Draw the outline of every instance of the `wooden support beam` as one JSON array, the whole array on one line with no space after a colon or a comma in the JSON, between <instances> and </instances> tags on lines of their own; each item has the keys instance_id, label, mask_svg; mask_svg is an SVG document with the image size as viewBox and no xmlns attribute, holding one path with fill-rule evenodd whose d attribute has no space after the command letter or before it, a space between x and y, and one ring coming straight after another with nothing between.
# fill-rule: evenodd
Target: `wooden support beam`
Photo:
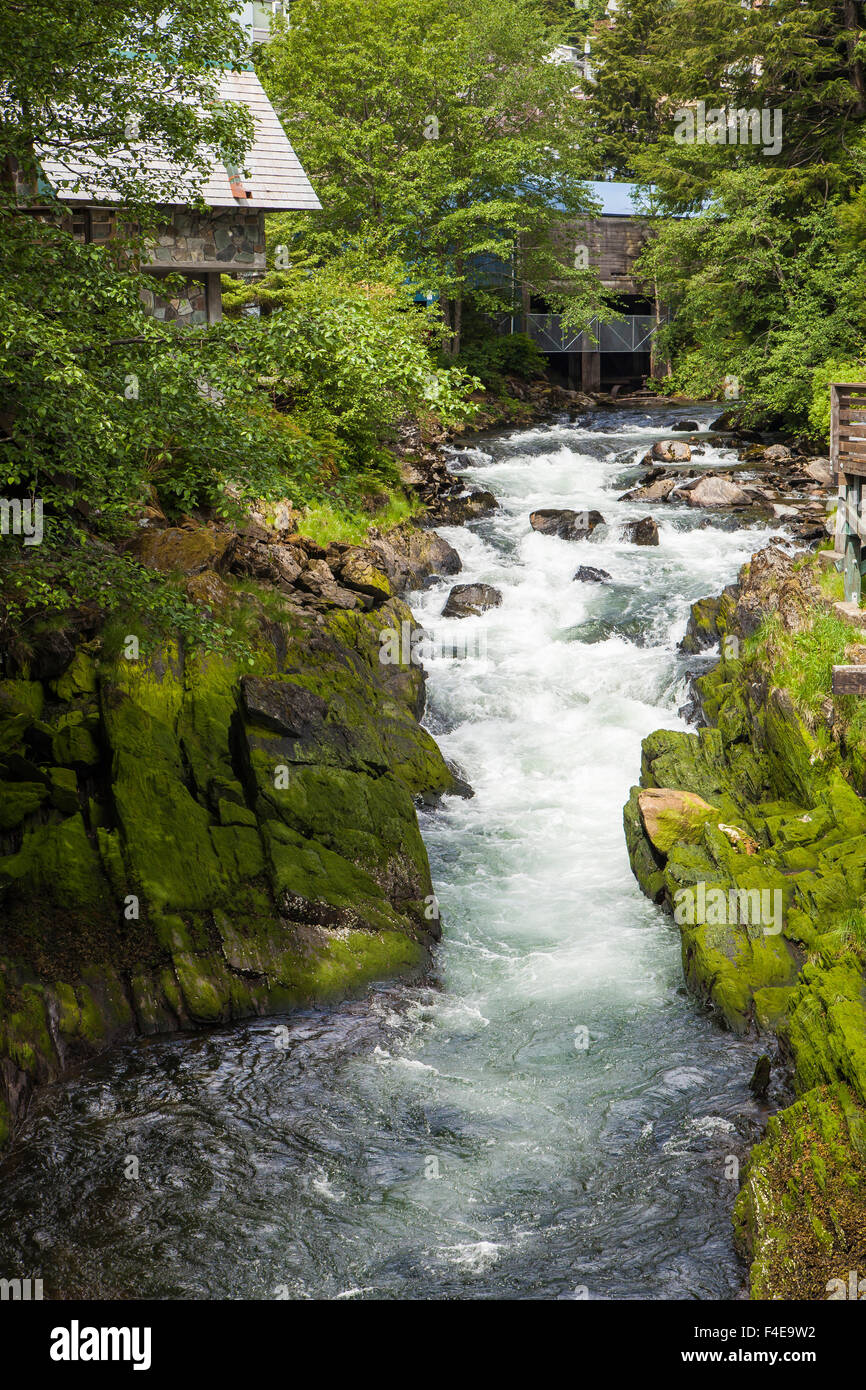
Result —
<instances>
[{"instance_id":1,"label":"wooden support beam","mask_svg":"<svg viewBox=\"0 0 866 1390\"><path fill-rule=\"evenodd\" d=\"M832 667L832 694L837 695L853 695L862 696L866 695L866 665L839 665Z\"/></svg>"},{"instance_id":2,"label":"wooden support beam","mask_svg":"<svg viewBox=\"0 0 866 1390\"><path fill-rule=\"evenodd\" d=\"M206 275L206 307L208 324L218 323L223 318L222 305L221 278L220 273L211 272Z\"/></svg>"}]
</instances>

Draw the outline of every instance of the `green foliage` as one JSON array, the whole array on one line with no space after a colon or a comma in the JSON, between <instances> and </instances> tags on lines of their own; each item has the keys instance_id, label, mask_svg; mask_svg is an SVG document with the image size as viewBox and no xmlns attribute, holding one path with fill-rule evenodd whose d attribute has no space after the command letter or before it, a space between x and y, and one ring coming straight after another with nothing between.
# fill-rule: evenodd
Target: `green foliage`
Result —
<instances>
[{"instance_id":1,"label":"green foliage","mask_svg":"<svg viewBox=\"0 0 866 1390\"><path fill-rule=\"evenodd\" d=\"M698 396L720 395L725 376L737 377L747 404L743 416L756 424L780 424L821 433L821 419L812 406L817 373L831 363L855 358L866 337L857 253L840 247L838 224L832 207L809 207L798 213L790 210L802 183L794 173L783 179L752 168L718 175L713 203L698 216L661 222L639 264L640 272L655 285L662 301L675 306L675 319L659 333L659 349L674 360L668 389Z\"/></svg>"},{"instance_id":2,"label":"green foliage","mask_svg":"<svg viewBox=\"0 0 866 1390\"><path fill-rule=\"evenodd\" d=\"M830 383L854 382L858 383L866 381L866 352L857 357L841 358L831 358L814 370L812 377L812 393L808 414L810 433L817 438L829 441L830 433Z\"/></svg>"},{"instance_id":3,"label":"green foliage","mask_svg":"<svg viewBox=\"0 0 866 1390\"><path fill-rule=\"evenodd\" d=\"M67 188L105 189L105 159L112 158L112 191L117 200L128 204L180 201L192 196L212 165L214 149L241 166L253 133L249 113L240 105L215 101L219 69L236 67L246 60L248 45L243 29L238 25L236 0L174 0L170 7L156 0L123 0L94 4L92 0L53 0L50 6L20 4L20 0L0 0L0 31L3 35L3 92L0 152L35 183L34 149L56 153L70 165Z\"/></svg>"},{"instance_id":4,"label":"green foliage","mask_svg":"<svg viewBox=\"0 0 866 1390\"><path fill-rule=\"evenodd\" d=\"M556 228L589 206L582 179L590 165L581 148L573 68L548 61L550 52L563 35L531 0L503 0L493 7L470 0L294 0L290 28L283 29L260 57L262 76L323 203L323 212L296 218L298 241L328 257L359 249L370 267L396 254L410 270L413 286L436 297L449 327L452 353L459 351L464 299L482 308L511 307L518 279L591 317L601 293L595 272L575 271L566 246L556 247Z\"/></svg>"},{"instance_id":5,"label":"green foliage","mask_svg":"<svg viewBox=\"0 0 866 1390\"><path fill-rule=\"evenodd\" d=\"M657 235L641 264L648 289L674 310L675 320L658 341L674 368L665 389L700 395L718 395L725 376L737 377L748 404L745 415L753 423L824 432L825 412L813 395L820 379L831 380L831 365L859 360L866 337L863 248L866 243L863 119L866 114L862 4L817 0L775 0L772 4L744 5L738 0L632 0L597 35L592 48L598 78L586 107L589 129L608 167L643 184L652 211L698 215L657 226ZM772 146L770 126L757 143L680 141L682 113L700 103L712 110L757 111L781 122L781 145Z\"/></svg>"},{"instance_id":6,"label":"green foliage","mask_svg":"<svg viewBox=\"0 0 866 1390\"><path fill-rule=\"evenodd\" d=\"M427 311L408 307L405 294L389 285L348 285L330 270L295 276L265 318L241 317L199 332L161 323L146 315L138 295L146 282L104 248L80 245L66 232L17 214L6 214L0 244L0 379L3 389L0 483L7 495L38 494L45 507L45 545L27 549L6 538L1 556L12 583L10 614L67 607L72 594L101 603L106 586L146 606L154 592L138 567L111 555L109 547L129 537L145 504L158 503L171 521L200 510L230 517L243 499L291 495L296 505L330 499L357 514L364 496L398 484L394 463L384 447L398 421L409 413L433 409L445 421L466 418L469 381L459 369L433 366ZM165 610L182 627L184 600L166 595ZM81 546L87 548L84 568L68 562Z\"/></svg>"},{"instance_id":7,"label":"green foliage","mask_svg":"<svg viewBox=\"0 0 866 1390\"><path fill-rule=\"evenodd\" d=\"M494 389L503 385L503 377L509 375L528 380L543 376L546 368L546 360L534 341L526 334L516 333L467 342L462 348L459 359L459 364L482 381L485 386Z\"/></svg>"}]
</instances>

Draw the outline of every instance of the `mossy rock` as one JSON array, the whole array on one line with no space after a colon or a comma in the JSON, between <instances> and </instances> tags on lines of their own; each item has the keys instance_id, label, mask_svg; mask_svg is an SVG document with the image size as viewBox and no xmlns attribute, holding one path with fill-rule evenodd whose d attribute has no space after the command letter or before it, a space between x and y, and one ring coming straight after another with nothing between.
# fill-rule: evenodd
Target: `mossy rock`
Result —
<instances>
[{"instance_id":1,"label":"mossy rock","mask_svg":"<svg viewBox=\"0 0 866 1390\"><path fill-rule=\"evenodd\" d=\"M25 829L21 849L16 854L0 859L0 887L5 886L12 899L27 905L36 902L45 907L62 907L80 910L103 908L110 900L110 892L84 825L83 817L79 813L57 824L39 825Z\"/></svg>"},{"instance_id":2,"label":"mossy rock","mask_svg":"<svg viewBox=\"0 0 866 1390\"><path fill-rule=\"evenodd\" d=\"M31 720L41 719L45 700L44 690L40 682L25 680L0 680L0 719L12 716L25 716Z\"/></svg>"},{"instance_id":3,"label":"mossy rock","mask_svg":"<svg viewBox=\"0 0 866 1390\"><path fill-rule=\"evenodd\" d=\"M838 1280L847 1290L850 1270L866 1271L866 1225L862 1219L866 1199L866 1115L842 1083L813 1088L795 1104L770 1118L765 1139L751 1151L743 1186L734 1207L734 1230L739 1249L751 1261L750 1278L751 1298L765 1300L825 1300L838 1292Z\"/></svg>"},{"instance_id":4,"label":"mossy rock","mask_svg":"<svg viewBox=\"0 0 866 1390\"><path fill-rule=\"evenodd\" d=\"M58 731L52 742L52 754L54 762L62 766L86 769L94 767L100 762L100 751L92 732L82 723L68 723Z\"/></svg>"},{"instance_id":5,"label":"mossy rock","mask_svg":"<svg viewBox=\"0 0 866 1390\"><path fill-rule=\"evenodd\" d=\"M638 796L638 804L645 831L654 848L662 855L667 855L674 845L696 843L701 837L703 829L707 822L719 818L717 809L692 792L659 787L643 789Z\"/></svg>"},{"instance_id":6,"label":"mossy rock","mask_svg":"<svg viewBox=\"0 0 866 1390\"><path fill-rule=\"evenodd\" d=\"M51 689L60 700L68 702L81 698L95 695L98 683L97 670L93 655L81 646L76 652L70 665L62 675L50 683Z\"/></svg>"},{"instance_id":7,"label":"mossy rock","mask_svg":"<svg viewBox=\"0 0 866 1390\"><path fill-rule=\"evenodd\" d=\"M42 783L20 782L0 783L0 831L8 831L21 824L25 819L36 811L48 797L48 790Z\"/></svg>"},{"instance_id":8,"label":"mossy rock","mask_svg":"<svg viewBox=\"0 0 866 1390\"><path fill-rule=\"evenodd\" d=\"M795 1076L798 1087L804 1090L820 1084L844 1080L861 1104L866 1105L866 983L861 959L850 953L828 965L810 961L803 968L801 979L792 997L785 1020L784 1039L795 1063Z\"/></svg>"}]
</instances>

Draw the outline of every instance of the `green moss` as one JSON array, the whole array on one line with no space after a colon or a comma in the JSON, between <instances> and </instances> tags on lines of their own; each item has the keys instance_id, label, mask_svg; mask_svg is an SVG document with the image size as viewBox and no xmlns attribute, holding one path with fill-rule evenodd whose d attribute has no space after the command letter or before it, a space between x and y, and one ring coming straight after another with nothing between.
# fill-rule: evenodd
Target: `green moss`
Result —
<instances>
[{"instance_id":1,"label":"green moss","mask_svg":"<svg viewBox=\"0 0 866 1390\"><path fill-rule=\"evenodd\" d=\"M108 898L108 888L79 813L58 824L48 824L25 829L22 846L17 854L0 859L0 885L5 885L12 895L25 903L39 902L57 906L81 909L103 906Z\"/></svg>"},{"instance_id":2,"label":"green moss","mask_svg":"<svg viewBox=\"0 0 866 1390\"><path fill-rule=\"evenodd\" d=\"M423 911L431 890L427 858L414 811L413 794L453 790L454 780L433 741L417 722L424 686L418 667L386 668L378 661L381 625L412 619L404 604L390 598L375 617L349 612L317 625L290 614L251 635L252 656L193 656L171 647L134 663L82 653L52 690L69 707L43 724L41 686L17 682L0 710L0 747L9 751L19 781L0 784L24 829L18 851L0 860L9 971L19 983L0 1030L0 1054L34 1080L56 1077L61 1066L46 1022L52 1010L63 1057L97 1052L119 1037L257 1015L351 992L371 981L424 967L432 928ZM244 723L240 678L247 674L294 681L325 701L324 729L313 738L288 740ZM290 769L285 789L273 785L274 761ZM137 917L124 912L129 895L139 898ZM80 808L80 778L86 793L87 820ZM28 994L19 981L39 979Z\"/></svg>"},{"instance_id":3,"label":"green moss","mask_svg":"<svg viewBox=\"0 0 866 1390\"><path fill-rule=\"evenodd\" d=\"M17 826L30 815L38 809L48 796L48 789L41 783L19 782L15 783L0 783L0 831L7 831Z\"/></svg>"},{"instance_id":4,"label":"green moss","mask_svg":"<svg viewBox=\"0 0 866 1390\"><path fill-rule=\"evenodd\" d=\"M52 755L54 762L62 766L77 767L85 769L95 766L100 760L100 751L92 733L83 723L69 723L60 729L54 737L52 744Z\"/></svg>"},{"instance_id":5,"label":"green moss","mask_svg":"<svg viewBox=\"0 0 866 1390\"><path fill-rule=\"evenodd\" d=\"M51 682L51 688L60 700L69 701L95 694L97 687L97 675L95 662L93 656L86 648L79 647L70 665L62 676Z\"/></svg>"},{"instance_id":6,"label":"green moss","mask_svg":"<svg viewBox=\"0 0 866 1390\"><path fill-rule=\"evenodd\" d=\"M55 767L47 769L50 783L51 804L65 815L71 815L78 811L79 807L78 786L76 772L70 768Z\"/></svg>"},{"instance_id":7,"label":"green moss","mask_svg":"<svg viewBox=\"0 0 866 1390\"><path fill-rule=\"evenodd\" d=\"M850 1270L866 1269L866 1230L862 1218L866 1188L866 1118L844 1085L838 1083L810 1090L799 1102L771 1118L765 1139L750 1155L745 1181L734 1208L735 1235L740 1249L751 1261L751 1296L755 1299L827 1300L833 1280L841 1279L847 1290Z\"/></svg>"},{"instance_id":8,"label":"green moss","mask_svg":"<svg viewBox=\"0 0 866 1390\"><path fill-rule=\"evenodd\" d=\"M24 680L1 680L0 685L0 716L25 716L30 719L40 719L43 711L44 703L44 691L40 682Z\"/></svg>"}]
</instances>

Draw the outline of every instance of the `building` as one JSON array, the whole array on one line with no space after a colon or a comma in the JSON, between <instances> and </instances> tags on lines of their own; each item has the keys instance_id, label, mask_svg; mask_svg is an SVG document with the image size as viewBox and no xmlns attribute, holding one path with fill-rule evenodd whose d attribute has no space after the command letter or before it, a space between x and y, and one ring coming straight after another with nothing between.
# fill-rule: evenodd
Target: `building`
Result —
<instances>
[{"instance_id":1,"label":"building","mask_svg":"<svg viewBox=\"0 0 866 1390\"><path fill-rule=\"evenodd\" d=\"M560 316L551 312L544 301L524 294L521 311L511 322L510 331L525 331L548 357L551 369L567 378L570 384L589 391L636 383L651 372L652 342L659 320L655 304L635 278L634 267L648 235L648 220L638 207L636 186L628 183L596 182L589 185L600 208L599 214L566 223L561 231L562 251L576 265L597 269L602 285L618 308L620 316L606 323L592 322L589 333L564 330Z\"/></svg>"},{"instance_id":2,"label":"building","mask_svg":"<svg viewBox=\"0 0 866 1390\"><path fill-rule=\"evenodd\" d=\"M186 203L161 207L162 221L145 245L140 268L155 279L154 290L143 292L147 308L157 318L195 325L217 322L222 316L221 274L265 270L265 213L286 210L316 210L321 206L253 68L223 73L219 82L219 99L244 104L254 114L255 136L242 169L215 162L200 193L207 210L201 211ZM112 162L106 161L98 176L100 186L79 192L63 186L91 172L73 160L65 160L55 151L39 151L40 178L35 186L18 178L18 203L38 215L57 217L81 241L103 243L137 229L125 221L121 202L112 183ZM169 274L182 277L182 288L161 289L159 282ZM153 161L163 174L172 172L169 166Z\"/></svg>"}]
</instances>

